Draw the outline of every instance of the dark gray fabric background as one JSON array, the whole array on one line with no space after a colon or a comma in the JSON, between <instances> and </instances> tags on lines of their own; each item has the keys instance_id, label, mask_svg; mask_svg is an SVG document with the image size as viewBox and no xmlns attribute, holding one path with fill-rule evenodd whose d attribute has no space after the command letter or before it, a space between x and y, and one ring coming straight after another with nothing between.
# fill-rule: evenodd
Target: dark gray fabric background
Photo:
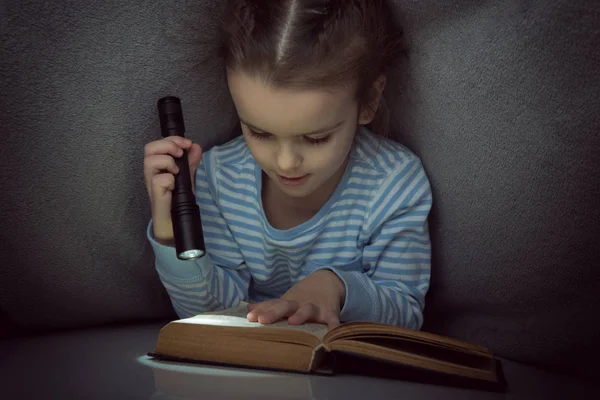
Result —
<instances>
[{"instance_id":1,"label":"dark gray fabric background","mask_svg":"<svg viewBox=\"0 0 600 400\"><path fill-rule=\"evenodd\" d=\"M434 255L432 286L427 304L425 329L480 343L503 357L591 374L598 353L599 266L600 130L600 3L595 0L396 1L398 16L405 26L410 52L388 87L395 134L421 156L433 183L435 202L431 220ZM150 210L142 180L143 144L160 136L154 104L159 97L173 93L183 99L188 135L206 147L229 139L235 116L218 60L212 58L216 22L221 1L63 1L58 3L30 0L2 4L1 103L1 140L0 327L4 332L49 330L174 316L153 268L153 254L144 236Z\"/></svg>"}]
</instances>

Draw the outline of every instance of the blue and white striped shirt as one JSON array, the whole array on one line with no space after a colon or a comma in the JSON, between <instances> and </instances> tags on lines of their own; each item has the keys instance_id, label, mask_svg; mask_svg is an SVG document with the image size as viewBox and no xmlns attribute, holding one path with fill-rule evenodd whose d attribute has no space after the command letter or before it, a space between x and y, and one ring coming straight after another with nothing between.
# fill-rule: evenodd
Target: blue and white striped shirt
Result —
<instances>
[{"instance_id":1,"label":"blue and white striped shirt","mask_svg":"<svg viewBox=\"0 0 600 400\"><path fill-rule=\"evenodd\" d=\"M427 220L432 203L431 189L420 160L403 145L375 136L365 128L359 128L344 175L332 196L313 218L291 229L279 231L270 225L262 208L261 193L261 169L252 156L242 136L220 146L216 146L204 153L195 178L196 197L200 208L207 255L195 261L177 260L174 248L157 243L152 236L152 227L150 222L147 234L155 253L157 270L178 315L183 318L203 312L232 307L243 301L255 302L281 297L290 287L317 269L329 269L338 275L346 286L346 299L340 315L341 322L358 320L379 322L417 329L422 326L425 295L429 287L431 251Z\"/></svg>"}]
</instances>

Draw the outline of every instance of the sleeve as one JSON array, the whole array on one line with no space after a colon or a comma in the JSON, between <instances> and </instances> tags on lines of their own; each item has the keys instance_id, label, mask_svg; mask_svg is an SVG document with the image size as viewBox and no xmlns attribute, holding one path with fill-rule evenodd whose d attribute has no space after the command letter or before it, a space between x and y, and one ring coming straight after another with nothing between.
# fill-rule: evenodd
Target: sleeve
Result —
<instances>
[{"instance_id":1,"label":"sleeve","mask_svg":"<svg viewBox=\"0 0 600 400\"><path fill-rule=\"evenodd\" d=\"M427 220L432 204L431 186L420 161L416 159L403 166L396 172L388 176L376 193L370 205L364 231L367 243L363 249L363 272L333 270L344 283L346 290L346 298L339 320L346 321L359 320L385 323L418 330L422 327L425 296L429 288L431 264L431 247Z\"/></svg>"},{"instance_id":2,"label":"sleeve","mask_svg":"<svg viewBox=\"0 0 600 400\"><path fill-rule=\"evenodd\" d=\"M204 154L196 172L195 181L195 194L200 210L207 255L199 259L187 261L177 259L175 248L158 243L153 237L152 220L148 226L147 235L155 255L155 266L160 279L170 298L173 306L180 318L185 318L204 312L217 310L236 306L241 301L246 299L251 276L240 251L217 204L218 193L209 176L214 176L214 159L210 151Z\"/></svg>"}]
</instances>

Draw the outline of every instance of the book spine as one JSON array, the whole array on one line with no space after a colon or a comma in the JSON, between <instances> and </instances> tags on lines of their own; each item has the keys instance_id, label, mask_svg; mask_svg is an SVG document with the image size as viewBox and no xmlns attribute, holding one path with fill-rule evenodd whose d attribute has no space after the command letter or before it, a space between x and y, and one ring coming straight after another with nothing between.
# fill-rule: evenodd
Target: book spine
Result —
<instances>
[{"instance_id":1,"label":"book spine","mask_svg":"<svg viewBox=\"0 0 600 400\"><path fill-rule=\"evenodd\" d=\"M325 358L331 350L331 349L324 344L320 344L314 348L310 362L309 367L309 372L315 372L322 364Z\"/></svg>"}]
</instances>

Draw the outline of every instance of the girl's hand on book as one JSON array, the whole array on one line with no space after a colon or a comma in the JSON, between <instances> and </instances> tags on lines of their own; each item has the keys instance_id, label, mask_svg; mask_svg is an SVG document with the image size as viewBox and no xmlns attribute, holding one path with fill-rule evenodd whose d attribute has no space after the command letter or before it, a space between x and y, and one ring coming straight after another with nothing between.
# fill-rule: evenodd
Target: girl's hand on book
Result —
<instances>
[{"instance_id":1,"label":"girl's hand on book","mask_svg":"<svg viewBox=\"0 0 600 400\"><path fill-rule=\"evenodd\" d=\"M288 290L282 298L249 305L248 309L249 313L247 318L251 322L258 322L262 324L271 324L287 317L289 325L298 325L308 322L313 322L326 324L330 330L340 324L339 317L346 296L344 283L340 280L336 274L328 270L320 270L311 274Z\"/></svg>"}]
</instances>

